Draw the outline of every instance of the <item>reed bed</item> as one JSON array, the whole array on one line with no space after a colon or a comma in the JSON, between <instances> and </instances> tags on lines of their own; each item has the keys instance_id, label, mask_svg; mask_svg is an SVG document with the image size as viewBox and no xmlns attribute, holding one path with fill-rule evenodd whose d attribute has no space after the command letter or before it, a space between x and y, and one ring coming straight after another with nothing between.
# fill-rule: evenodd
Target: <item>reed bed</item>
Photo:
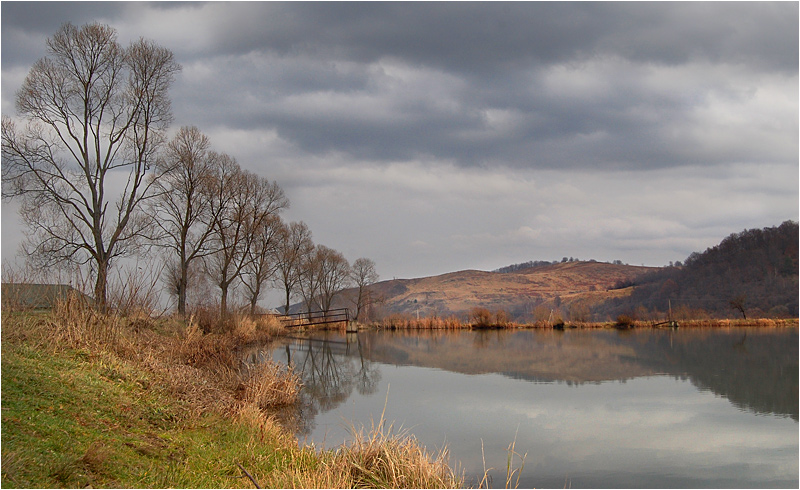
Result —
<instances>
[{"instance_id":1,"label":"reed bed","mask_svg":"<svg viewBox=\"0 0 800 490\"><path fill-rule=\"evenodd\" d=\"M294 469L304 466L300 463L290 464L288 470L268 475L264 487L273 487L277 482L288 483L291 488L463 488L464 476L453 471L448 463L449 455L445 448L434 454L427 452L408 431L395 432L392 424L388 425L382 415L380 421L369 428L356 429L351 425L352 441L334 450L316 453L319 463L312 471L298 471ZM302 459L308 455L301 452L297 458ZM304 449L314 451L313 447Z\"/></svg>"},{"instance_id":2,"label":"reed bed","mask_svg":"<svg viewBox=\"0 0 800 490\"><path fill-rule=\"evenodd\" d=\"M430 454L420 446L413 436L405 432L393 435L391 424L388 429L384 429L385 424L383 420L379 424L368 430L363 428L353 433L353 441L335 452L330 464L335 469L334 473L342 479L342 488L460 488L463 483L463 476L457 476L449 466L447 449L442 449L436 454Z\"/></svg>"},{"instance_id":3,"label":"reed bed","mask_svg":"<svg viewBox=\"0 0 800 490\"><path fill-rule=\"evenodd\" d=\"M396 314L390 315L379 321L372 324L373 327L381 329L398 329L419 330L426 329L449 330L468 329L473 328L471 324L463 321L456 316L440 317L429 317L415 318L408 315Z\"/></svg>"},{"instance_id":4,"label":"reed bed","mask_svg":"<svg viewBox=\"0 0 800 490\"><path fill-rule=\"evenodd\" d=\"M711 328L758 327L775 328L798 327L798 318L782 319L761 318L757 319L711 319L685 320L679 321L680 328ZM654 322L641 322L646 325L650 325Z\"/></svg>"},{"instance_id":5,"label":"reed bed","mask_svg":"<svg viewBox=\"0 0 800 490\"><path fill-rule=\"evenodd\" d=\"M301 384L300 376L291 369L285 370L275 362L269 361L250 367L245 368L245 380L240 386L241 396L245 403L252 404L264 410L280 406L293 405L297 401Z\"/></svg>"},{"instance_id":6,"label":"reed bed","mask_svg":"<svg viewBox=\"0 0 800 490\"><path fill-rule=\"evenodd\" d=\"M541 320L529 323L520 323L508 321L503 323L465 322L454 316L445 318L432 317L415 319L405 315L390 315L383 319L370 324L370 328L389 330L463 330L487 328L508 329L570 329L639 328L667 328L663 321L647 320L637 320L630 318L619 318L615 321L549 321ZM757 319L706 319L678 320L680 328L723 328L746 327L763 327L767 328L798 327L798 319L782 319L761 318Z\"/></svg>"}]
</instances>

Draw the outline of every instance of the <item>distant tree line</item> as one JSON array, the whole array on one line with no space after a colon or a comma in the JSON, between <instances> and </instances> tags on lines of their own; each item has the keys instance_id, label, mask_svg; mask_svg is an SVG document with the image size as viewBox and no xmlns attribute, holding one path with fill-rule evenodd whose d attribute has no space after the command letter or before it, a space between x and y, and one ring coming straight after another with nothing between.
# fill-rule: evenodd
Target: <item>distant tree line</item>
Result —
<instances>
[{"instance_id":1,"label":"distant tree line","mask_svg":"<svg viewBox=\"0 0 800 490\"><path fill-rule=\"evenodd\" d=\"M667 267L637 278L635 287L630 297L614 299L597 308L594 314L614 317L619 314L630 314L636 316L655 315L666 316L671 308L675 314L691 317L711 316L716 317L798 317L798 222L787 221L778 226L759 229L749 229L728 236L718 244L701 253L694 252L679 266Z\"/></svg>"},{"instance_id":2,"label":"distant tree line","mask_svg":"<svg viewBox=\"0 0 800 490\"><path fill-rule=\"evenodd\" d=\"M94 299L99 309L106 310L109 272L118 259L157 249L165 253L162 278L179 314L187 314L190 290L210 283L216 289L220 315L227 314L231 295L237 293L246 301L252 314L265 290L273 286L283 291L287 313L292 299L302 300L308 309L329 310L333 297L346 287L354 286L358 292L354 303L356 316L371 299L366 288L377 280L374 261L363 257L350 264L340 252L314 242L305 222L285 223L280 215L290 204L279 184L241 168L233 156L213 151L209 138L193 125L180 128L171 140L168 136L172 117L168 90L181 68L169 50L143 38L125 47L118 42L116 30L98 23L77 27L66 23L47 41L48 55L34 64L15 99L20 122L4 116L2 122L3 198L21 198L20 213L30 232L24 251L40 269L69 263L88 271L93 280Z\"/></svg>"},{"instance_id":3,"label":"distant tree line","mask_svg":"<svg viewBox=\"0 0 800 490\"><path fill-rule=\"evenodd\" d=\"M556 261L541 261L537 260L535 261L530 261L522 263L514 264L499 268L493 271L499 273L511 273L516 272L527 269L533 268L553 265L559 263Z\"/></svg>"},{"instance_id":4,"label":"distant tree line","mask_svg":"<svg viewBox=\"0 0 800 490\"><path fill-rule=\"evenodd\" d=\"M540 260L530 261L521 263L513 264L493 270L492 272L501 273L510 273L522 271L528 269L555 265L561 263L581 262L581 259L574 257L568 257L564 256L560 261L556 260L552 261ZM622 260L614 260L611 264L619 265L623 265ZM598 262L594 259L590 259L586 262Z\"/></svg>"}]
</instances>

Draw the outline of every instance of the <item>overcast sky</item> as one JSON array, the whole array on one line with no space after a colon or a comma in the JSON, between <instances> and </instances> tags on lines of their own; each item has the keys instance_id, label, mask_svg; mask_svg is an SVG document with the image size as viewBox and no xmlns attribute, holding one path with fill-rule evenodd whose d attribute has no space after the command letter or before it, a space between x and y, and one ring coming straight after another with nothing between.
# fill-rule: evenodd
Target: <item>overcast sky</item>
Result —
<instances>
[{"instance_id":1,"label":"overcast sky","mask_svg":"<svg viewBox=\"0 0 800 490\"><path fill-rule=\"evenodd\" d=\"M315 241L343 252L347 258L372 257L382 279L419 277L466 269L492 269L527 260L557 260L564 256L660 266L713 246L730 233L798 219L798 3L583 3L242 3L2 2L2 113L15 114L14 96L35 60L46 55L45 42L65 21L80 25L97 20L116 28L121 42L147 37L172 50L183 69L171 91L176 127L193 124L210 137L214 149L231 154L245 168L279 182L292 203L284 218L308 223ZM2 258L13 259L21 231L13 203L2 203Z\"/></svg>"}]
</instances>

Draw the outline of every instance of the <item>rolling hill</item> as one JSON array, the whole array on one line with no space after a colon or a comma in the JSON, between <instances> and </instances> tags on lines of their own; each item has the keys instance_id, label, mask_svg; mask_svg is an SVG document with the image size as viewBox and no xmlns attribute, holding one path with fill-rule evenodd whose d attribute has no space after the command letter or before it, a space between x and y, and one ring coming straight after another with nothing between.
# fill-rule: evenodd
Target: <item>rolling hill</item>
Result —
<instances>
[{"instance_id":1,"label":"rolling hill","mask_svg":"<svg viewBox=\"0 0 800 490\"><path fill-rule=\"evenodd\" d=\"M371 286L372 293L381 300L379 308L385 314L398 313L423 316L464 316L474 307L485 307L492 311L504 310L513 318L519 320L530 320L537 305L549 305L566 307L579 304L593 305L611 298L630 294L630 288L614 289L617 284L633 282L636 278L660 268L577 261L534 267L508 273L468 270L415 279L398 279L379 282Z\"/></svg>"},{"instance_id":2,"label":"rolling hill","mask_svg":"<svg viewBox=\"0 0 800 490\"><path fill-rule=\"evenodd\" d=\"M372 318L395 314L425 317L436 316L441 317L456 316L465 321L471 308L482 307L494 312L503 310L512 321L532 322L560 317L569 321L607 321L623 314L643 320L665 319L668 311L677 319L730 318L743 317L796 318L798 313L798 223L787 221L776 227L746 230L733 234L704 252L691 254L683 264L667 267L648 267L590 261L571 261L558 263L534 262L509 266L493 272L468 270L421 278L386 280L370 285L371 295L379 300L371 308ZM336 307L352 306L353 289L343 291L336 302Z\"/></svg>"},{"instance_id":3,"label":"rolling hill","mask_svg":"<svg viewBox=\"0 0 800 490\"><path fill-rule=\"evenodd\" d=\"M680 267L667 267L639 279L631 296L610 301L600 309L608 316L634 313L638 311L666 311L668 307L687 318L701 318L705 316L716 318L798 318L798 222L787 221L778 226L747 230L729 235L718 244L701 253L692 253Z\"/></svg>"}]
</instances>

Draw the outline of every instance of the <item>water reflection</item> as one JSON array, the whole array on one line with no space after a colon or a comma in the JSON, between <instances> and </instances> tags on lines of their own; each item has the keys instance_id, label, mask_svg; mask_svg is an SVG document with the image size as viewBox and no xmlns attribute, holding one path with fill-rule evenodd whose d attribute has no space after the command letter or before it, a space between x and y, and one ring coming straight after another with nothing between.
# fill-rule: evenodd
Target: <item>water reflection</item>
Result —
<instances>
[{"instance_id":1,"label":"water reflection","mask_svg":"<svg viewBox=\"0 0 800 490\"><path fill-rule=\"evenodd\" d=\"M717 329L712 330L564 331L539 330L460 332L364 332L347 335L328 334L308 339L285 339L271 348L274 359L294 365L305 382L298 435L318 442L327 439L329 446L346 438L341 419L369 425L370 417L378 419L391 384L386 417L408 427L425 444L436 448L446 443L454 456L476 480L482 473L484 451L489 465L500 469L497 482L503 483L507 445L518 436L517 449L530 454L521 486L651 487L656 486L797 486L798 354L797 330Z\"/></svg>"},{"instance_id":2,"label":"water reflection","mask_svg":"<svg viewBox=\"0 0 800 490\"><path fill-rule=\"evenodd\" d=\"M786 415L798 421L798 330L737 329L722 329L611 331L574 330L565 332L552 330L454 332L450 331L395 332L365 332L342 335L332 334L306 339L284 339L282 362L292 362L303 374L308 391L324 411L345 399L355 387L360 394L373 393L380 378L380 371L374 363L431 367L464 374L500 373L511 378L535 382L560 382L577 385L665 374L689 380L698 387L727 398L739 408L755 412Z\"/></svg>"}]
</instances>

